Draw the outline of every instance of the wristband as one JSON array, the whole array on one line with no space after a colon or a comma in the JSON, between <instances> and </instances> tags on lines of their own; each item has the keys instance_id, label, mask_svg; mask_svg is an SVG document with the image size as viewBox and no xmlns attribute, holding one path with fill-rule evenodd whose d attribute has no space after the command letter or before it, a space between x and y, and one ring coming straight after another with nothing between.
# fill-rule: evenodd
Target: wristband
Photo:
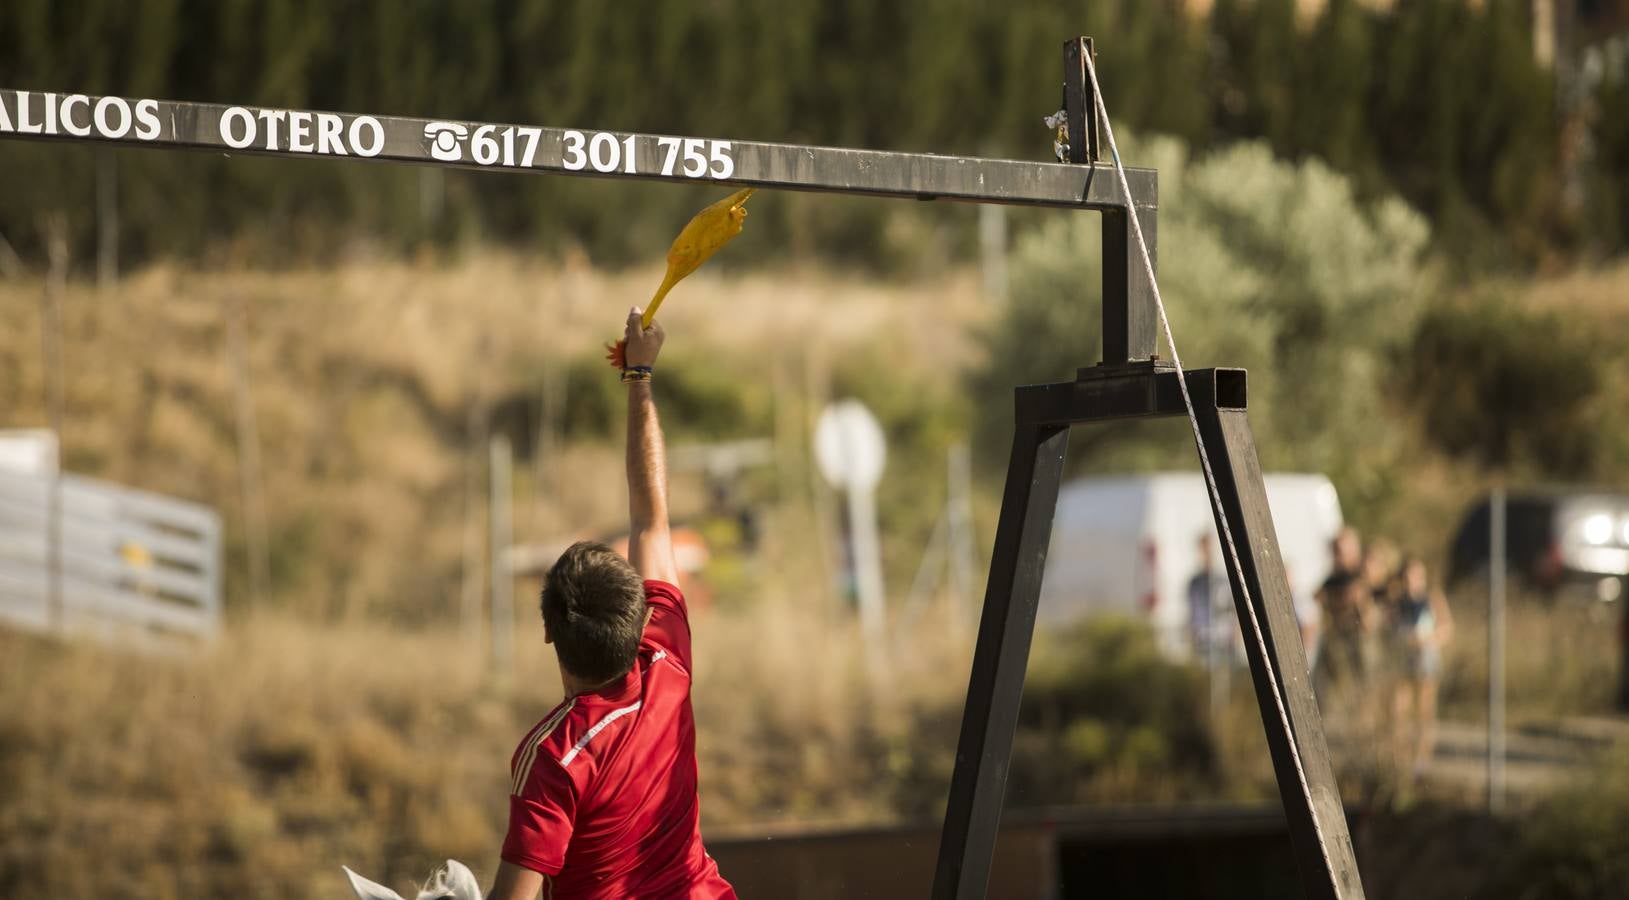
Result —
<instances>
[{"instance_id":1,"label":"wristband","mask_svg":"<svg viewBox=\"0 0 1629 900\"><path fill-rule=\"evenodd\" d=\"M621 374L622 383L648 382L652 380L654 370L649 366L623 367Z\"/></svg>"}]
</instances>

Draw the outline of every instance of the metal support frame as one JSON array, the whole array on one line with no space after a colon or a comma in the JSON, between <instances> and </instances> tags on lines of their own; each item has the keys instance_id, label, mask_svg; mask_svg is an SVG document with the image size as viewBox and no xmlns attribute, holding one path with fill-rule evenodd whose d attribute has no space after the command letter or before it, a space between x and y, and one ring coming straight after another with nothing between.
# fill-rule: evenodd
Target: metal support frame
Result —
<instances>
[{"instance_id":1,"label":"metal support frame","mask_svg":"<svg viewBox=\"0 0 1629 900\"><path fill-rule=\"evenodd\" d=\"M1070 425L1123 418L1185 414L1174 371L1154 357L1157 324L1152 288L1140 264L1129 217L1136 215L1154 255L1158 204L1157 173L1128 168L1129 196L1122 192L1113 167L1099 162L1097 107L1084 74L1084 59L1096 50L1087 37L1064 43L1064 97L1072 165L514 125L0 89L0 137L306 158L367 159L441 167L748 186L788 190L1089 210L1103 213L1103 363L1071 382L1018 388L1015 435L933 888L935 899L982 897L986 888ZM1245 411L1245 377L1241 370L1216 369L1188 372L1206 449L1218 468L1221 509L1237 539L1244 571L1231 574L1236 599L1248 594L1265 632L1266 651L1245 642L1306 895L1351 900L1363 894L1314 702Z\"/></svg>"},{"instance_id":2,"label":"metal support frame","mask_svg":"<svg viewBox=\"0 0 1629 900\"><path fill-rule=\"evenodd\" d=\"M1081 369L1075 381L1017 388L1015 399L1015 435L936 870L934 900L985 896L988 878L1070 426L1130 418L1187 416L1176 373L1168 364L1153 362ZM1185 372L1204 444L1215 470L1222 507L1212 512L1226 519L1237 542L1242 572L1229 572L1242 632L1252 635L1246 596L1262 629L1265 647L1247 638L1246 651L1304 889L1309 898L1352 900L1364 895L1331 767L1246 412L1246 374L1240 369L1202 369Z\"/></svg>"}]
</instances>

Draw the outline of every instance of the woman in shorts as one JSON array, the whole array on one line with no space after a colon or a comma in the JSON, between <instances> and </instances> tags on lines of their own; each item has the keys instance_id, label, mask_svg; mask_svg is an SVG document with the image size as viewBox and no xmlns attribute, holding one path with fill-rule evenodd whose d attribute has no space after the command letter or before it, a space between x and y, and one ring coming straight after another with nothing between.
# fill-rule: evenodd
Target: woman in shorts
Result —
<instances>
[{"instance_id":1,"label":"woman in shorts","mask_svg":"<svg viewBox=\"0 0 1629 900\"><path fill-rule=\"evenodd\" d=\"M1391 619L1398 663L1394 705L1399 765L1418 776L1429 762L1434 751L1439 680L1441 675L1443 649L1452 638L1452 617L1443 593L1431 585L1427 568L1421 559L1411 557L1403 565L1401 590L1393 603Z\"/></svg>"}]
</instances>

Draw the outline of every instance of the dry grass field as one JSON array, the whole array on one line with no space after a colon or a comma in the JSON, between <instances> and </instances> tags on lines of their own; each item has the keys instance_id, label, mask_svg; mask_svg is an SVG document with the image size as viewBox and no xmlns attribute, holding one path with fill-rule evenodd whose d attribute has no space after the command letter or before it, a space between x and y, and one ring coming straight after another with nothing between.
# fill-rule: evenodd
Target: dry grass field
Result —
<instances>
[{"instance_id":1,"label":"dry grass field","mask_svg":"<svg viewBox=\"0 0 1629 900\"><path fill-rule=\"evenodd\" d=\"M550 393L559 400L560 435L517 467L517 539L549 540L614 532L625 515L615 410L572 405L603 396L580 379L613 378L597 364L603 342L617 337L628 306L646 302L661 273L653 267L608 276L573 262L550 267L508 254L480 254L449 263L357 262L330 269L217 273L158 267L135 274L109 294L75 282L62 300L65 393L64 460L69 470L203 502L220 508L230 531L229 570L239 579L244 571L242 483L235 360L228 324L238 303L245 309L244 365L259 442L271 560L272 604L298 614L425 621L455 608L463 564L465 513L484 502L485 410L497 419ZM971 352L968 324L987 313L970 274L952 274L935 283L887 285L826 272L782 272L725 277L710 269L686 281L662 311L670 342L666 380L687 377L716 393L750 393L769 404L784 449L806 468L806 429L826 397L833 365L857 354L886 359L901 372L960 362ZM37 427L49 422L40 339L40 282L0 281L0 427ZM674 480L680 516L696 508L698 488L691 480ZM770 436L762 433L700 434L691 426L689 439ZM668 427L683 436L688 423L670 410ZM531 424L511 417L511 430Z\"/></svg>"},{"instance_id":2,"label":"dry grass field","mask_svg":"<svg viewBox=\"0 0 1629 900\"><path fill-rule=\"evenodd\" d=\"M560 698L559 679L538 627L522 631L519 666L504 686L492 682L478 647L441 629L386 629L357 624L319 628L275 616L239 622L219 645L194 658L163 659L0 633L0 855L0 878L8 898L152 898L337 896L341 863L396 884L423 876L439 858L460 857L490 878L507 814L505 772L515 741ZM822 624L810 611L783 611L728 619L698 616L696 709L699 722L704 824L711 831L797 823L879 822L896 818L901 771L916 755L947 759L954 742L954 720L939 734L920 728L922 718L958 704L967 658L952 642L917 636L903 669L890 673L887 690L872 690L858 659L856 634Z\"/></svg>"},{"instance_id":3,"label":"dry grass field","mask_svg":"<svg viewBox=\"0 0 1629 900\"><path fill-rule=\"evenodd\" d=\"M516 671L501 683L492 679L480 647L447 628L394 628L355 623L321 626L280 616L257 616L236 622L219 644L193 657L163 658L0 633L0 818L0 880L9 898L150 898L323 896L339 889L338 866L345 863L396 884L423 877L438 859L458 856L489 877L505 823L505 764L518 736L561 697L553 659L536 627L521 629ZM876 823L937 814L947 783L968 659L966 638L937 623L900 636L895 668L874 681L865 671L856 632L803 605L789 589L754 610L697 614L697 711L705 830L712 835L756 833L766 827ZM1253 701L1241 676L1204 775L1161 750L1160 724L1134 724L1107 767L1084 768L1033 753L1053 754L1079 740L1073 727L1053 746L1040 731L1020 735L1017 802L1055 802L1073 796L1109 803L1207 799L1267 803L1275 793ZM1609 634L1578 615L1541 615L1527 604L1512 608L1509 671L1513 725L1596 708L1613 670ZM1119 661L1082 659L1086 645L1043 639L1031 668L1044 683L1040 695L1057 699L1064 670L1102 692L1123 674ZM1482 668L1480 623L1466 605L1448 672L1448 714L1474 722ZM1384 798L1388 789L1365 773L1361 746L1337 746L1336 763L1358 803ZM1024 786L1064 775L1089 778L1030 796Z\"/></svg>"}]
</instances>

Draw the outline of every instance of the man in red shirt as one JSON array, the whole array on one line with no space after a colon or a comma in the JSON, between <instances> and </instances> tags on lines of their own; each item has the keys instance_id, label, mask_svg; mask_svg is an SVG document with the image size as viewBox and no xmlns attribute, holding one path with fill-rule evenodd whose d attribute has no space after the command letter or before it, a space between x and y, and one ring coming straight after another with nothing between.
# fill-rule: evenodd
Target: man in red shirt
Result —
<instances>
[{"instance_id":1,"label":"man in red shirt","mask_svg":"<svg viewBox=\"0 0 1629 900\"><path fill-rule=\"evenodd\" d=\"M627 560L602 544L583 542L571 546L548 573L540 600L546 640L556 647L566 698L524 737L512 758L509 826L492 900L533 900L542 888L549 898L682 898L704 900L736 897L705 850L700 837L694 721L691 705L691 637L685 600L680 592L669 530L664 446L651 391L651 371L665 336L659 325L643 330L637 307L627 317L624 379L629 392L626 462L630 499L631 528Z\"/></svg>"}]
</instances>

